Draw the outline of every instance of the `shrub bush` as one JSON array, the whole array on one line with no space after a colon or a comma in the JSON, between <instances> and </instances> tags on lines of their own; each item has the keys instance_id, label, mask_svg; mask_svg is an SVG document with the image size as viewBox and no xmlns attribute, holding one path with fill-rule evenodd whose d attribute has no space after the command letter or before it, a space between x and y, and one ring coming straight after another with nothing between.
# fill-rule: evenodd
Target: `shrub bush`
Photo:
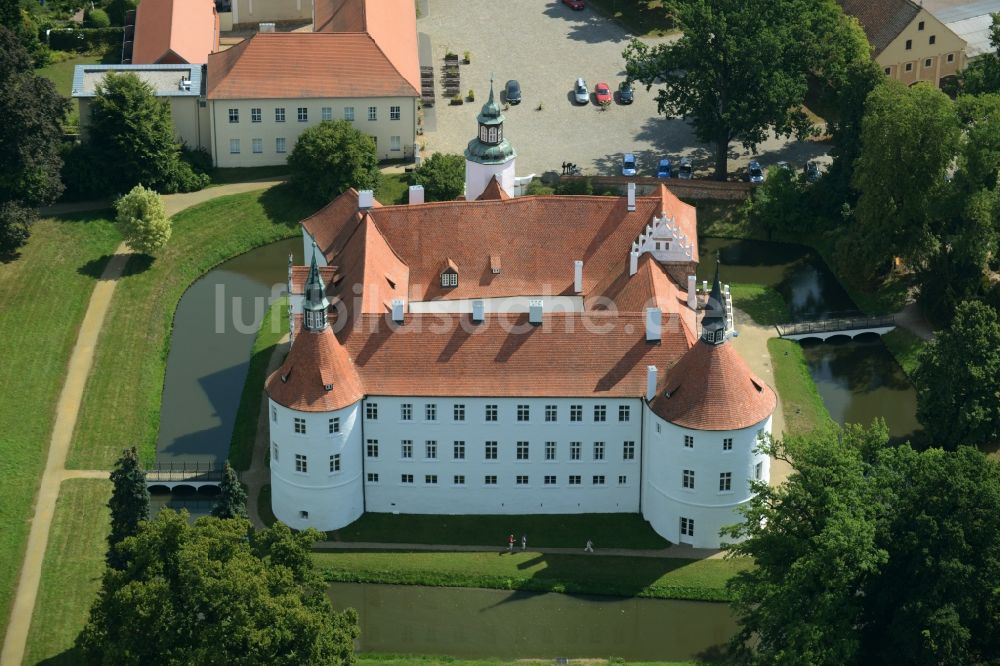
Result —
<instances>
[{"instance_id":1,"label":"shrub bush","mask_svg":"<svg viewBox=\"0 0 1000 666\"><path fill-rule=\"evenodd\" d=\"M109 28L111 25L108 14L103 9L97 8L86 10L84 17L84 25L89 28Z\"/></svg>"},{"instance_id":2,"label":"shrub bush","mask_svg":"<svg viewBox=\"0 0 1000 666\"><path fill-rule=\"evenodd\" d=\"M171 223L167 215L161 196L153 190L137 185L128 193L121 197L115 202L116 218L116 225L129 247L137 252L151 255L165 246L171 235Z\"/></svg>"},{"instance_id":3,"label":"shrub bush","mask_svg":"<svg viewBox=\"0 0 1000 666\"><path fill-rule=\"evenodd\" d=\"M109 47L120 46L123 38L123 30L119 27L108 27L104 28L88 28L69 30L54 30L49 35L49 48L63 51L86 52L105 49Z\"/></svg>"}]
</instances>

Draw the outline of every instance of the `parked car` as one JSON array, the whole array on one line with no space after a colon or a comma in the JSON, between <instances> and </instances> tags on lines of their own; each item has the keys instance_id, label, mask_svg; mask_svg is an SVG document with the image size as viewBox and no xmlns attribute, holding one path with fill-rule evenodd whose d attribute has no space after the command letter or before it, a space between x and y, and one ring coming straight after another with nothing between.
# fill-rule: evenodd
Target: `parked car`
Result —
<instances>
[{"instance_id":1,"label":"parked car","mask_svg":"<svg viewBox=\"0 0 1000 666\"><path fill-rule=\"evenodd\" d=\"M681 179L692 179L693 175L693 167L690 160L687 158L682 158L679 165L677 177Z\"/></svg>"},{"instance_id":2,"label":"parked car","mask_svg":"<svg viewBox=\"0 0 1000 666\"><path fill-rule=\"evenodd\" d=\"M786 161L780 161L775 164L778 169L782 169L786 170L791 171L791 165Z\"/></svg>"},{"instance_id":3,"label":"parked car","mask_svg":"<svg viewBox=\"0 0 1000 666\"><path fill-rule=\"evenodd\" d=\"M669 159L665 158L659 161L657 169L657 178L663 178L668 179L672 177L671 163Z\"/></svg>"},{"instance_id":4,"label":"parked car","mask_svg":"<svg viewBox=\"0 0 1000 666\"><path fill-rule=\"evenodd\" d=\"M624 104L631 104L634 99L634 92L630 84L626 82L621 82L618 89L619 97L619 103Z\"/></svg>"},{"instance_id":5,"label":"parked car","mask_svg":"<svg viewBox=\"0 0 1000 666\"><path fill-rule=\"evenodd\" d=\"M806 181L810 183L815 183L820 179L821 175L818 162L812 161L808 161L805 165L804 170Z\"/></svg>"},{"instance_id":6,"label":"parked car","mask_svg":"<svg viewBox=\"0 0 1000 666\"><path fill-rule=\"evenodd\" d=\"M510 80L506 82L505 91L505 99L508 104L515 105L521 103L521 89L518 80Z\"/></svg>"},{"instance_id":7,"label":"parked car","mask_svg":"<svg viewBox=\"0 0 1000 666\"><path fill-rule=\"evenodd\" d=\"M761 184L764 180L764 174L762 168L757 160L750 160L748 167L748 181L754 184Z\"/></svg>"},{"instance_id":8,"label":"parked car","mask_svg":"<svg viewBox=\"0 0 1000 666\"><path fill-rule=\"evenodd\" d=\"M633 153L626 153L623 158L622 167L622 176L635 176L637 172L636 169L636 159Z\"/></svg>"},{"instance_id":9,"label":"parked car","mask_svg":"<svg viewBox=\"0 0 1000 666\"><path fill-rule=\"evenodd\" d=\"M563 4L567 5L569 7L574 10L582 10L585 8L585 4L584 0L563 0Z\"/></svg>"},{"instance_id":10,"label":"parked car","mask_svg":"<svg viewBox=\"0 0 1000 666\"><path fill-rule=\"evenodd\" d=\"M574 96L576 104L588 104L590 99L587 84L583 78L577 78L574 89Z\"/></svg>"},{"instance_id":11,"label":"parked car","mask_svg":"<svg viewBox=\"0 0 1000 666\"><path fill-rule=\"evenodd\" d=\"M595 96L597 104L601 105L606 103L610 104L612 100L611 92L607 83L598 83L595 87Z\"/></svg>"}]
</instances>

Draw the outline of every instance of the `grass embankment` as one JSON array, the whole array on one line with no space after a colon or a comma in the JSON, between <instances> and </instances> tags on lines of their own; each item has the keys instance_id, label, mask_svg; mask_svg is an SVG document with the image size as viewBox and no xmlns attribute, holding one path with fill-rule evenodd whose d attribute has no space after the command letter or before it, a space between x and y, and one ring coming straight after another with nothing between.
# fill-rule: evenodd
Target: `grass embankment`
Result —
<instances>
[{"instance_id":1,"label":"grass embankment","mask_svg":"<svg viewBox=\"0 0 1000 666\"><path fill-rule=\"evenodd\" d=\"M33 226L31 238L17 258L0 259L0 371L3 382L0 393L0 467L3 479L0 490L0 642L6 629L12 597L23 555L33 503L46 457L58 399L72 350L93 289L101 272L120 239L112 224L96 212L71 218L42 220Z\"/></svg>"},{"instance_id":2,"label":"grass embankment","mask_svg":"<svg viewBox=\"0 0 1000 666\"><path fill-rule=\"evenodd\" d=\"M229 461L236 470L245 471L250 467L255 442L267 368L275 347L283 336L288 333L287 298L280 298L273 303L263 319L252 350L249 367L235 422L231 439Z\"/></svg>"},{"instance_id":3,"label":"grass embankment","mask_svg":"<svg viewBox=\"0 0 1000 666\"><path fill-rule=\"evenodd\" d=\"M209 174L211 181L210 187L227 184L247 182L257 180L282 180L288 177L289 170L287 164L253 167L227 168L213 168Z\"/></svg>"},{"instance_id":4,"label":"grass embankment","mask_svg":"<svg viewBox=\"0 0 1000 666\"><path fill-rule=\"evenodd\" d=\"M771 287L758 284L746 284L736 283L730 285L731 294L734 307L748 314L758 325L769 326L790 321L791 315L788 307L782 295Z\"/></svg>"},{"instance_id":5,"label":"grass embankment","mask_svg":"<svg viewBox=\"0 0 1000 666\"><path fill-rule=\"evenodd\" d=\"M713 559L701 560L658 558L549 554L518 551L511 555L499 548L496 552L342 552L316 552L313 556L327 581L479 588L713 601L728 601L725 582L739 571L753 566L746 560Z\"/></svg>"},{"instance_id":6,"label":"grass embankment","mask_svg":"<svg viewBox=\"0 0 1000 666\"><path fill-rule=\"evenodd\" d=\"M661 537L637 514L493 515L435 515L367 513L352 524L334 533L333 538L340 541L361 542L466 545L489 545L506 546L508 534L513 533L519 549L521 536L526 534L529 547L550 547L583 548L589 538L599 547L641 549L663 549L670 543Z\"/></svg>"},{"instance_id":7,"label":"grass embankment","mask_svg":"<svg viewBox=\"0 0 1000 666\"><path fill-rule=\"evenodd\" d=\"M123 446L137 445L146 464L154 458L164 375L174 312L181 297L190 284L215 265L251 249L299 234L298 222L316 209L283 185L268 190L221 197L186 210L173 217L173 234L167 246L155 260L140 256L131 258L118 285L96 350L94 364L89 377L67 466L81 468L110 468Z\"/></svg>"},{"instance_id":8,"label":"grass embankment","mask_svg":"<svg viewBox=\"0 0 1000 666\"><path fill-rule=\"evenodd\" d=\"M668 11L666 0L588 0L588 5L593 9L619 22L628 32L637 37L654 37L667 35L677 32L677 28Z\"/></svg>"},{"instance_id":9,"label":"grass embankment","mask_svg":"<svg viewBox=\"0 0 1000 666\"><path fill-rule=\"evenodd\" d=\"M110 530L109 513L105 505L110 498L112 486L110 480L88 479L69 479L61 485L44 561L40 587L33 615L26 651L25 664L75 664L80 662L73 648L74 640L86 623L91 605L101 585L107 536Z\"/></svg>"},{"instance_id":10,"label":"grass embankment","mask_svg":"<svg viewBox=\"0 0 1000 666\"><path fill-rule=\"evenodd\" d=\"M357 655L358 662L364 666L529 666L551 666L554 660L528 659L509 660L495 659L460 659L444 656L436 656L393 654L363 653ZM608 659L570 659L565 662L570 666L641 666L697 666L700 662L638 662L612 658Z\"/></svg>"},{"instance_id":11,"label":"grass embankment","mask_svg":"<svg viewBox=\"0 0 1000 666\"><path fill-rule=\"evenodd\" d=\"M103 62L102 55L84 55L57 62L35 70L36 74L52 81L58 93L64 97L69 98L71 94L72 82L76 65L97 64ZM75 129L79 127L79 103L74 99L70 99L70 106L63 123L65 127Z\"/></svg>"},{"instance_id":12,"label":"grass embankment","mask_svg":"<svg viewBox=\"0 0 1000 666\"><path fill-rule=\"evenodd\" d=\"M911 381L919 363L919 355L926 346L928 342L908 330L898 327L889 333L882 336L882 341Z\"/></svg>"},{"instance_id":13,"label":"grass embankment","mask_svg":"<svg viewBox=\"0 0 1000 666\"><path fill-rule=\"evenodd\" d=\"M773 338L767 340L767 346L771 356L776 389L782 400L782 407L785 423L785 433L793 435L806 433L833 423L809 372L801 346L795 341Z\"/></svg>"}]
</instances>

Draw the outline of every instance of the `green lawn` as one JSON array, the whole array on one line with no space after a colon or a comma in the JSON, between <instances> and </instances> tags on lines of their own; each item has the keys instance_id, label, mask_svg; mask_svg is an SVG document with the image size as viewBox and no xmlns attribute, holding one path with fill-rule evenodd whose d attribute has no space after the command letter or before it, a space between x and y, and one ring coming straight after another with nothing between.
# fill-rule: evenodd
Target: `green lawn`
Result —
<instances>
[{"instance_id":1,"label":"green lawn","mask_svg":"<svg viewBox=\"0 0 1000 666\"><path fill-rule=\"evenodd\" d=\"M527 535L529 547L582 547L591 538L598 547L644 549L662 549L670 544L652 530L649 524L636 514L488 515L437 515L366 513L351 525L332 534L331 538L342 541L361 542L467 545L506 545L508 534L513 533L519 544L522 534Z\"/></svg>"},{"instance_id":2,"label":"green lawn","mask_svg":"<svg viewBox=\"0 0 1000 666\"><path fill-rule=\"evenodd\" d=\"M522 659L514 660L484 659L460 659L444 656L437 656L394 654L362 653L356 655L359 663L363 666L523 666L551 666L553 660ZM571 666L633 666L696 666L701 663L709 662L646 662L626 661L618 659L599 660L591 659L570 659L566 662Z\"/></svg>"},{"instance_id":3,"label":"green lawn","mask_svg":"<svg viewBox=\"0 0 1000 666\"><path fill-rule=\"evenodd\" d=\"M911 378L917 367L919 354L929 343L908 330L898 327L889 333L882 336L882 341L892 354L907 376Z\"/></svg>"},{"instance_id":4,"label":"green lawn","mask_svg":"<svg viewBox=\"0 0 1000 666\"><path fill-rule=\"evenodd\" d=\"M229 459L230 463L236 470L243 471L249 469L252 459L267 367L275 347L280 339L288 333L287 298L281 298L274 302L262 321L251 354L250 363L232 435Z\"/></svg>"},{"instance_id":5,"label":"green lawn","mask_svg":"<svg viewBox=\"0 0 1000 666\"><path fill-rule=\"evenodd\" d=\"M267 179L278 180L288 178L288 168L287 164L254 167L232 168L215 168L210 171L211 186Z\"/></svg>"},{"instance_id":6,"label":"green lawn","mask_svg":"<svg viewBox=\"0 0 1000 666\"><path fill-rule=\"evenodd\" d=\"M794 341L772 338L767 341L767 346L771 356L777 393L781 396L786 434L802 434L832 424L832 420L818 392L809 372L800 344Z\"/></svg>"},{"instance_id":7,"label":"green lawn","mask_svg":"<svg viewBox=\"0 0 1000 666\"><path fill-rule=\"evenodd\" d=\"M409 174L403 173L392 173L390 174L383 174L381 187L375 192L375 198L384 205L400 204L404 204L408 202Z\"/></svg>"},{"instance_id":8,"label":"green lawn","mask_svg":"<svg viewBox=\"0 0 1000 666\"><path fill-rule=\"evenodd\" d=\"M469 587L593 594L716 601L728 600L724 585L734 573L752 566L747 560L725 559L692 560L684 559L542 554L530 551L508 555L500 547L496 552L429 552L343 551L314 553L314 559L328 581L423 585L442 587Z\"/></svg>"},{"instance_id":9,"label":"green lawn","mask_svg":"<svg viewBox=\"0 0 1000 666\"><path fill-rule=\"evenodd\" d=\"M745 312L759 325L769 326L790 321L791 317L787 304L781 294L771 287L757 284L745 284L737 283L730 285L733 302L733 306Z\"/></svg>"},{"instance_id":10,"label":"green lawn","mask_svg":"<svg viewBox=\"0 0 1000 666\"><path fill-rule=\"evenodd\" d=\"M52 81L59 93L65 97L70 98L75 65L94 64L105 62L108 58L97 55L84 55L36 69L36 74ZM65 126L75 128L79 126L79 106L76 100L70 99L71 106L65 120Z\"/></svg>"},{"instance_id":11,"label":"green lawn","mask_svg":"<svg viewBox=\"0 0 1000 666\"><path fill-rule=\"evenodd\" d=\"M117 287L95 355L95 361L87 385L68 465L77 468L110 468L123 446L137 445L147 464L154 456L165 367L174 310L187 287L208 270L227 259L265 244L299 234L298 222L316 209L302 203L301 198L283 185L267 190L218 198L183 211L173 218L173 235L164 251L154 261L144 257L132 257Z\"/></svg>"},{"instance_id":12,"label":"green lawn","mask_svg":"<svg viewBox=\"0 0 1000 666\"><path fill-rule=\"evenodd\" d=\"M106 507L112 488L110 481L94 479L71 479L62 483L43 565L42 577L26 649L25 664L77 664L79 660L72 649L74 640L87 621L90 607L100 588L103 570L107 536L110 530L109 513Z\"/></svg>"},{"instance_id":13,"label":"green lawn","mask_svg":"<svg viewBox=\"0 0 1000 666\"><path fill-rule=\"evenodd\" d=\"M588 0L588 5L597 11L618 21L629 32L638 37L648 36L652 37L670 34L677 30L666 9L667 0Z\"/></svg>"},{"instance_id":14,"label":"green lawn","mask_svg":"<svg viewBox=\"0 0 1000 666\"><path fill-rule=\"evenodd\" d=\"M0 597L0 640L5 629L31 517L32 506L47 453L56 404L66 372L68 360L97 278L120 239L112 224L98 212L72 218L40 221L33 226L31 238L17 259L0 259L0 336L3 352L0 356L0 374L4 379L0 394L0 472L5 480L0 487Z\"/></svg>"}]
</instances>

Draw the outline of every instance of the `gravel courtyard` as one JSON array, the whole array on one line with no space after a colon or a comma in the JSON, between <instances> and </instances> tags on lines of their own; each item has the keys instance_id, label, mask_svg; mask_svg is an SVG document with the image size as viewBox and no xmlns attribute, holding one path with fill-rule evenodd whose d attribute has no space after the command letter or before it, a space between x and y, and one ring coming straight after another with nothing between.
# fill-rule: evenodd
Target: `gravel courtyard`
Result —
<instances>
[{"instance_id":1,"label":"gravel courtyard","mask_svg":"<svg viewBox=\"0 0 1000 666\"><path fill-rule=\"evenodd\" d=\"M617 98L606 112L593 103L593 86L602 81L615 90L625 76L622 52L631 37L617 24L589 9L575 12L556 0L505 0L499 3L482 0L430 0L422 5L418 31L429 36L435 71L437 103L425 112L424 155L434 152L461 153L476 131L475 118L488 95L491 72L494 77L497 99L507 79L517 79L522 86L523 102L506 110L505 134L517 151L517 175L558 171L563 161L576 163L585 174L616 174L624 152L636 153L641 175L655 175L656 162L662 157L690 157L700 175L707 175L712 168L710 147L700 144L685 121L658 116L653 91L638 85L633 105L619 105ZM763 166L785 159L800 169L805 160L826 154L827 144L771 139L758 148ZM471 64L460 66L462 94L474 89L477 101L453 107L442 97L441 74L444 56L447 50L460 54L471 52ZM572 102L572 88L576 77L584 77L591 92L591 102L583 107ZM745 165L751 156L735 143L730 149L739 155L729 163L731 172Z\"/></svg>"}]
</instances>

